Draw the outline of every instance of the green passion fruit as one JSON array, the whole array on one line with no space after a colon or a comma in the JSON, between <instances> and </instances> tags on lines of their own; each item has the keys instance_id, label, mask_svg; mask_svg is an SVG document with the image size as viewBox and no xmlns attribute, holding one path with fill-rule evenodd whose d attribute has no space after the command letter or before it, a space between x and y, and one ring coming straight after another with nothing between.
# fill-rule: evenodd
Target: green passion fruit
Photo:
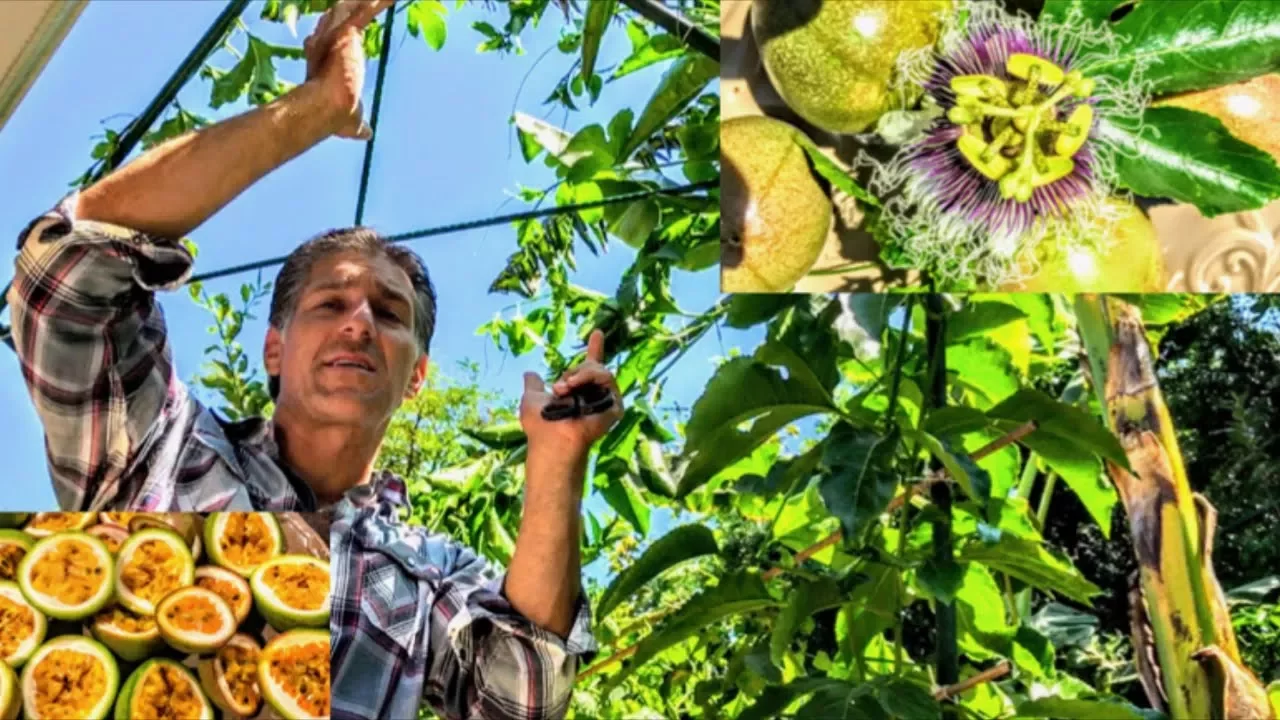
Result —
<instances>
[{"instance_id":1,"label":"green passion fruit","mask_svg":"<svg viewBox=\"0 0 1280 720\"><path fill-rule=\"evenodd\" d=\"M81 620L98 612L109 602L112 592L113 559L105 544L99 539L81 531L63 531L38 541L19 563L18 582L23 594L32 605L49 617L64 620Z\"/></svg>"},{"instance_id":2,"label":"green passion fruit","mask_svg":"<svg viewBox=\"0 0 1280 720\"><path fill-rule=\"evenodd\" d=\"M18 679L13 669L6 663L0 661L0 720L16 720L21 709L21 694Z\"/></svg>"},{"instance_id":3,"label":"green passion fruit","mask_svg":"<svg viewBox=\"0 0 1280 720\"><path fill-rule=\"evenodd\" d=\"M28 602L16 582L0 581L0 664L13 668L19 668L28 660L45 638L47 630L47 621L44 615Z\"/></svg>"},{"instance_id":4,"label":"green passion fruit","mask_svg":"<svg viewBox=\"0 0 1280 720\"><path fill-rule=\"evenodd\" d=\"M262 702L258 681L258 666L262 648L249 634L237 633L211 657L205 658L199 662L198 671L202 688L213 703L226 712L241 717L251 717L257 714Z\"/></svg>"},{"instance_id":5,"label":"green passion fruit","mask_svg":"<svg viewBox=\"0 0 1280 720\"><path fill-rule=\"evenodd\" d=\"M751 12L752 33L770 81L789 108L815 126L833 133L859 133L869 128L883 113L903 108L917 100L922 89L916 87L913 93L894 91L899 59L902 53L932 49L942 33L942 13L951 7L949 0L754 0Z\"/></svg>"},{"instance_id":6,"label":"green passion fruit","mask_svg":"<svg viewBox=\"0 0 1280 720\"><path fill-rule=\"evenodd\" d=\"M237 625L242 624L248 616L253 604L253 598L248 581L239 575L224 568L213 566L200 566L195 573L195 586L211 590L224 599L232 609L235 616Z\"/></svg>"},{"instance_id":7,"label":"green passion fruit","mask_svg":"<svg viewBox=\"0 0 1280 720\"><path fill-rule=\"evenodd\" d=\"M199 561L202 549L200 531L200 517L193 513L135 513L129 520L128 529L132 535L147 529L160 529L167 530L177 533L187 545L194 560Z\"/></svg>"},{"instance_id":8,"label":"green passion fruit","mask_svg":"<svg viewBox=\"0 0 1280 720\"><path fill-rule=\"evenodd\" d=\"M261 655L258 666L258 681L262 695L273 710L287 720L301 720L305 718L328 718L330 713L330 633L325 630L298 629L282 633L268 642Z\"/></svg>"},{"instance_id":9,"label":"green passion fruit","mask_svg":"<svg viewBox=\"0 0 1280 720\"><path fill-rule=\"evenodd\" d=\"M119 669L108 648L87 637L68 635L53 639L41 646L24 668L21 679L25 720L65 720L69 718L84 720L103 720L109 712L119 687Z\"/></svg>"},{"instance_id":10,"label":"green passion fruit","mask_svg":"<svg viewBox=\"0 0 1280 720\"><path fill-rule=\"evenodd\" d=\"M785 122L762 116L745 116L723 122L721 128L722 184L721 290L727 292L787 292L811 270L823 250L834 216L831 200L814 177L800 131Z\"/></svg>"},{"instance_id":11,"label":"green passion fruit","mask_svg":"<svg viewBox=\"0 0 1280 720\"><path fill-rule=\"evenodd\" d=\"M188 668L173 660L157 658L143 663L131 674L120 692L115 704L115 716L121 720L132 718L169 718L185 720L214 720L214 709L201 690L198 681Z\"/></svg>"},{"instance_id":12,"label":"green passion fruit","mask_svg":"<svg viewBox=\"0 0 1280 720\"><path fill-rule=\"evenodd\" d=\"M330 567L327 561L307 555L287 554L275 558L259 566L249 580L257 608L270 625L281 632L300 627L327 627L330 614Z\"/></svg>"},{"instance_id":13,"label":"green passion fruit","mask_svg":"<svg viewBox=\"0 0 1280 720\"><path fill-rule=\"evenodd\" d=\"M1035 251L1035 263L1025 253L1020 265L1025 272L1035 266L1035 271L1021 281L1003 286L1002 291L1025 292L1059 292L1068 294L1118 292L1123 293L1159 293L1165 290L1163 251L1153 224L1139 208L1126 201L1112 199L1107 202L1116 219L1109 232L1109 244L1100 250L1066 244L1051 235L1040 242Z\"/></svg>"},{"instance_id":14,"label":"green passion fruit","mask_svg":"<svg viewBox=\"0 0 1280 720\"><path fill-rule=\"evenodd\" d=\"M0 512L0 527L5 529L20 528L30 515L30 513L24 512Z\"/></svg>"},{"instance_id":15,"label":"green passion fruit","mask_svg":"<svg viewBox=\"0 0 1280 720\"><path fill-rule=\"evenodd\" d=\"M138 662L155 654L163 648L165 644L154 616L138 615L119 605L114 605L94 616L90 629L94 637L123 659L132 662Z\"/></svg>"},{"instance_id":16,"label":"green passion fruit","mask_svg":"<svg viewBox=\"0 0 1280 720\"><path fill-rule=\"evenodd\" d=\"M156 619L161 635L170 646L184 653L203 654L213 651L225 644L236 633L237 625L234 613L225 600L213 591L199 587L191 586L181 588L170 593L161 600L156 609Z\"/></svg>"},{"instance_id":17,"label":"green passion fruit","mask_svg":"<svg viewBox=\"0 0 1280 720\"><path fill-rule=\"evenodd\" d=\"M277 519L271 513L253 512L217 512L209 515L204 524L204 542L211 562L247 578L263 563L283 553L286 547L283 531Z\"/></svg>"},{"instance_id":18,"label":"green passion fruit","mask_svg":"<svg viewBox=\"0 0 1280 720\"><path fill-rule=\"evenodd\" d=\"M194 560L188 546L176 532L161 528L147 528L134 533L120 548L118 552L114 585L118 602L129 610L142 615L153 615L161 599L178 588L190 586L194 583Z\"/></svg>"},{"instance_id":19,"label":"green passion fruit","mask_svg":"<svg viewBox=\"0 0 1280 720\"><path fill-rule=\"evenodd\" d=\"M34 545L35 541L30 535L17 530L3 529L0 533L0 581L7 580L14 580L17 575L17 569L21 560Z\"/></svg>"},{"instance_id":20,"label":"green passion fruit","mask_svg":"<svg viewBox=\"0 0 1280 720\"><path fill-rule=\"evenodd\" d=\"M87 512L41 512L34 515L26 525L24 530L33 537L42 538L64 531L83 530L93 524L96 514Z\"/></svg>"}]
</instances>

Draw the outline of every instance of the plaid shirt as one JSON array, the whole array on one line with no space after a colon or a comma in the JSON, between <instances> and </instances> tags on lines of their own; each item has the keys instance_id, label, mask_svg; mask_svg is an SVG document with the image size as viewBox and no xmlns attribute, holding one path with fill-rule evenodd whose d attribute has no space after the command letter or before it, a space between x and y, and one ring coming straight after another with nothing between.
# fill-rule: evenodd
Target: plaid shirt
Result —
<instances>
[{"instance_id":1,"label":"plaid shirt","mask_svg":"<svg viewBox=\"0 0 1280 720\"><path fill-rule=\"evenodd\" d=\"M270 423L260 418L225 423L194 398L174 372L163 315L153 292L182 286L191 272L193 257L180 243L103 223L76 220L74 193L20 234L14 285L9 295L15 350L45 431L47 459L61 509L210 512L217 510L315 511L317 503L312 490L281 472ZM403 482L389 473L380 473L369 484L353 488L331 511L333 718L414 718L423 701L447 718L551 718L566 713L579 658L588 661L596 649L586 599L580 596L574 627L567 640L541 629L515 611L502 593L503 576L464 546L399 520L407 503Z\"/></svg>"}]
</instances>

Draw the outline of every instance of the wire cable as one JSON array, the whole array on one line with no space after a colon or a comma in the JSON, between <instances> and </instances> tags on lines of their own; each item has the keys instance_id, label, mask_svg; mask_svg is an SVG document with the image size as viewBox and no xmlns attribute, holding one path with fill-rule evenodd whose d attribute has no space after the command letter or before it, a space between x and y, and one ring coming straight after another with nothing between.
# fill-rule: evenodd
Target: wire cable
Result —
<instances>
[{"instance_id":1,"label":"wire cable","mask_svg":"<svg viewBox=\"0 0 1280 720\"><path fill-rule=\"evenodd\" d=\"M540 210L527 211L476 220L455 223L396 235L384 236L387 241L396 243L459 232L524 220L541 218L642 199L658 195L676 196L719 187L719 181L706 181L672 188L638 191L614 196L601 200ZM191 276L187 283L201 282L281 264L289 257L285 255Z\"/></svg>"}]
</instances>

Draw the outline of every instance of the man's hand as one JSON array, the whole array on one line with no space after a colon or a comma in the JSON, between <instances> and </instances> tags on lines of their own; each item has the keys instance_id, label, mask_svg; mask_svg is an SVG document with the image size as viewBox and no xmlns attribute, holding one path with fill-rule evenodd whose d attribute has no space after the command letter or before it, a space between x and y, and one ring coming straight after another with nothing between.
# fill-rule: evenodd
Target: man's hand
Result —
<instances>
[{"instance_id":1,"label":"man's hand","mask_svg":"<svg viewBox=\"0 0 1280 720\"><path fill-rule=\"evenodd\" d=\"M393 4L395 0L339 0L336 4L322 15L312 33L304 42L304 50L307 63L306 81L324 89L323 96L333 112L333 134L344 137L366 140L372 136L372 131L364 121L361 97L364 82L366 58L363 49L363 33L369 22L381 12Z\"/></svg>"},{"instance_id":2,"label":"man's hand","mask_svg":"<svg viewBox=\"0 0 1280 720\"><path fill-rule=\"evenodd\" d=\"M615 377L602 363L604 352L604 334L596 329L589 337L585 362L567 371L549 390L535 373L524 373L525 387L520 409L520 420L527 437L531 454L544 448L573 459L585 458L592 445L606 434L623 415L624 409ZM587 383L594 383L608 390L613 395L614 405L603 413L554 421L544 420L541 415L542 409L555 398L568 395L572 389Z\"/></svg>"}]
</instances>

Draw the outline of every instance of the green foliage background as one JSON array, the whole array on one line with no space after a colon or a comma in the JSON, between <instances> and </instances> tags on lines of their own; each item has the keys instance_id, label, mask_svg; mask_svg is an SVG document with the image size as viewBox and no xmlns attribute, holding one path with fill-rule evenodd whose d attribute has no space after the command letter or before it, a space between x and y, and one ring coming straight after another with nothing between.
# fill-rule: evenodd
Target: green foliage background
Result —
<instances>
[{"instance_id":1,"label":"green foliage background","mask_svg":"<svg viewBox=\"0 0 1280 720\"><path fill-rule=\"evenodd\" d=\"M704 309L685 309L669 290L673 271L700 272L712 283L718 254L719 195L651 198L514 226L512 255L490 291L518 296L527 309L480 327L504 353L541 352L552 374L580 360L582 338L601 327L628 406L625 418L595 450L589 486L611 511L586 516L582 558L608 569L588 582L602 654L578 682L571 717L758 718L776 716L937 717L933 670L939 637L958 646L963 679L1009 660L1012 673L964 692L949 707L961 717L1152 717L1134 679L1119 586L1131 553L1100 458L1123 458L1086 385L1071 306L1063 297L1031 295L950 296L932 319L915 296L733 296ZM556 187L521 191L525 202L562 205L719 176L717 67L618 3L515 0L493 6L493 21L476 23L480 52L520 53L520 31L539 22L564 23L558 48L568 69L545 101L567 116L610 90L609 80L659 62L669 69L652 94L604 124L564 130L523 111L511 119L525 159L556 169ZM1147 296L1139 301L1161 355L1161 372L1195 483L1242 532L1218 540L1219 573L1226 585L1258 580L1276 559L1266 540L1274 514L1275 307L1197 296ZM379 461L407 478L414 502L409 519L448 533L499 563L509 559L520 513L523 447L512 400L478 388L473 365L435 371L422 394L397 414ZM270 413L260 372L239 343L239 329L270 290L259 278L233 299L192 286L192 299L212 312L216 339L198 384L218 395L228 416ZM661 413L663 381L697 339L725 327L763 329L761 346L729 353L688 413ZM245 96L262 103L289 89L271 64L298 51L262 43L242 28L235 37L241 61L229 69L206 68L213 107ZM1242 643L1258 671L1276 674L1276 613L1267 591L1236 607ZM611 295L573 284L574 255L622 241L635 255ZM460 34L443 2L415 0L397 14L432 49ZM952 556L934 553L931 527L946 520L920 491L942 466L953 480ZM615 68L599 68L594 57L603 33L626 33L633 52ZM284 23L324 9L325 0L270 0L262 16ZM718 0L670 3L713 35L718 33ZM179 108L147 139L152 144L205 122L189 109ZM978 461L969 454L1030 421L1040 429ZM945 356L944 405L931 400L930 371ZM650 519L661 510L676 518L672 531L652 538ZM956 608L954 635L934 623L940 603ZM365 39L376 57L381 30L374 24ZM108 133L93 155L107 158L114 138ZM945 328L931 343L926 328Z\"/></svg>"}]
</instances>

